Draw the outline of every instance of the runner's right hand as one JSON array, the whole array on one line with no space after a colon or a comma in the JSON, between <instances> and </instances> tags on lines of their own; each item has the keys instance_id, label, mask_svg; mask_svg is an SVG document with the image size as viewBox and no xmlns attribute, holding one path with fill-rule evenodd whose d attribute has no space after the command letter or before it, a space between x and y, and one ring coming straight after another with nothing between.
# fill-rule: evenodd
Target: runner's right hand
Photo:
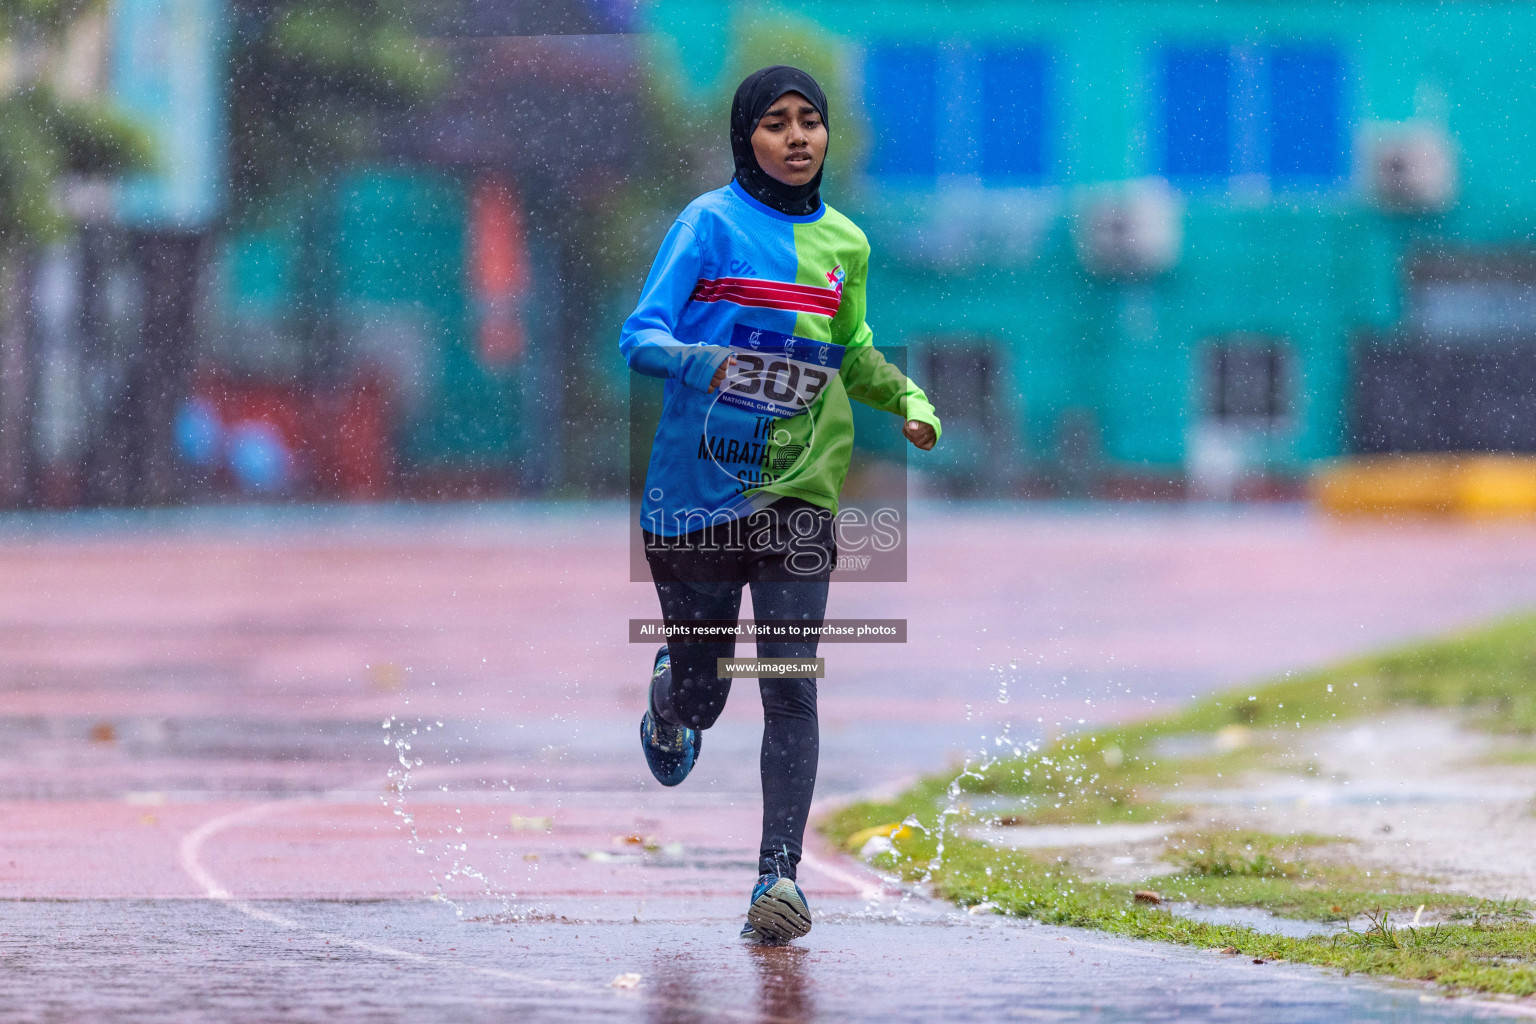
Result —
<instances>
[{"instance_id":1,"label":"runner's right hand","mask_svg":"<svg viewBox=\"0 0 1536 1024\"><path fill-rule=\"evenodd\" d=\"M722 383L726 377L729 371L734 370L736 363L736 356L730 355L726 361L722 362L715 372L708 391L710 393L714 392Z\"/></svg>"}]
</instances>

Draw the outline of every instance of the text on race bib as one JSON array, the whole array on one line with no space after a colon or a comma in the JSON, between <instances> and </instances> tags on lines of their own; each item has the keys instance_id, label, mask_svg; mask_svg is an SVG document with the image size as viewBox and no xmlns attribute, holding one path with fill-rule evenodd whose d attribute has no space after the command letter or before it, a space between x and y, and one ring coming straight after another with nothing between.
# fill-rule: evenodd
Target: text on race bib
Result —
<instances>
[{"instance_id":1,"label":"text on race bib","mask_svg":"<svg viewBox=\"0 0 1536 1024\"><path fill-rule=\"evenodd\" d=\"M734 328L730 348L737 365L723 382L720 403L779 418L785 418L801 414L816 400L840 369L844 353L844 346L738 324Z\"/></svg>"}]
</instances>

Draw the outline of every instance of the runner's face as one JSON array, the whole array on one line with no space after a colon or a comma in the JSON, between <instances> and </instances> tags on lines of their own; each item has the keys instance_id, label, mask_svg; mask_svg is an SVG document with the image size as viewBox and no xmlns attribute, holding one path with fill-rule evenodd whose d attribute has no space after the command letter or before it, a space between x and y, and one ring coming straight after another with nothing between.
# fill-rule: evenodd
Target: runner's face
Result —
<instances>
[{"instance_id":1,"label":"runner's face","mask_svg":"<svg viewBox=\"0 0 1536 1024\"><path fill-rule=\"evenodd\" d=\"M788 185L802 185L810 181L821 169L827 145L828 133L820 115L807 99L798 92L789 92L775 100L759 122L751 138L754 153L761 168L772 177Z\"/></svg>"}]
</instances>

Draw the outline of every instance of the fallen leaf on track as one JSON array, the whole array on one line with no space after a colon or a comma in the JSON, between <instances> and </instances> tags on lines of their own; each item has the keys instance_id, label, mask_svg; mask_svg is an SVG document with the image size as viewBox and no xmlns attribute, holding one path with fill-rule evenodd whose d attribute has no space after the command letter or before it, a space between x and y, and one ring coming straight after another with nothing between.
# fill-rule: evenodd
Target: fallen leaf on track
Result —
<instances>
[{"instance_id":1,"label":"fallen leaf on track","mask_svg":"<svg viewBox=\"0 0 1536 1024\"><path fill-rule=\"evenodd\" d=\"M510 818L510 826L516 831L541 831L545 832L552 831L552 818L547 816L524 816L513 814Z\"/></svg>"},{"instance_id":2,"label":"fallen leaf on track","mask_svg":"<svg viewBox=\"0 0 1536 1024\"><path fill-rule=\"evenodd\" d=\"M851 852L859 851L870 839L878 837L891 837L902 828L901 823L891 823L861 830L850 836L845 842L845 848Z\"/></svg>"}]
</instances>

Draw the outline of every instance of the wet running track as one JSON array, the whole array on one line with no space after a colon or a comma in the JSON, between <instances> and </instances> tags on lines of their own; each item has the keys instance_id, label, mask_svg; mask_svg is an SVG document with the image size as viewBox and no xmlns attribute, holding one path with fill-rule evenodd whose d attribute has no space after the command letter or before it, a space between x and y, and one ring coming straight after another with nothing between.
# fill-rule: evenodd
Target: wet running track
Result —
<instances>
[{"instance_id":1,"label":"wet running track","mask_svg":"<svg viewBox=\"0 0 1536 1024\"><path fill-rule=\"evenodd\" d=\"M755 686L740 686L692 778L664 791L647 776L634 737L652 648L626 644L627 620L655 615L650 586L628 582L622 506L494 506L383 510L345 509L8 518L0 527L0 1021L823 1021L1044 1020L1439 1021L1519 1012L1309 970L962 913L894 888L827 849L814 848L801 873L818 922L808 939L788 949L751 949L735 941L751 882L758 820ZM829 615L909 619L908 644L825 646L821 798L834 799L934 769L1007 736L1147 713L1198 693L1536 604L1536 530L1513 526L1329 525L1292 510L1229 513L1131 508L1084 510L916 507L908 583L835 586Z\"/></svg>"}]
</instances>

